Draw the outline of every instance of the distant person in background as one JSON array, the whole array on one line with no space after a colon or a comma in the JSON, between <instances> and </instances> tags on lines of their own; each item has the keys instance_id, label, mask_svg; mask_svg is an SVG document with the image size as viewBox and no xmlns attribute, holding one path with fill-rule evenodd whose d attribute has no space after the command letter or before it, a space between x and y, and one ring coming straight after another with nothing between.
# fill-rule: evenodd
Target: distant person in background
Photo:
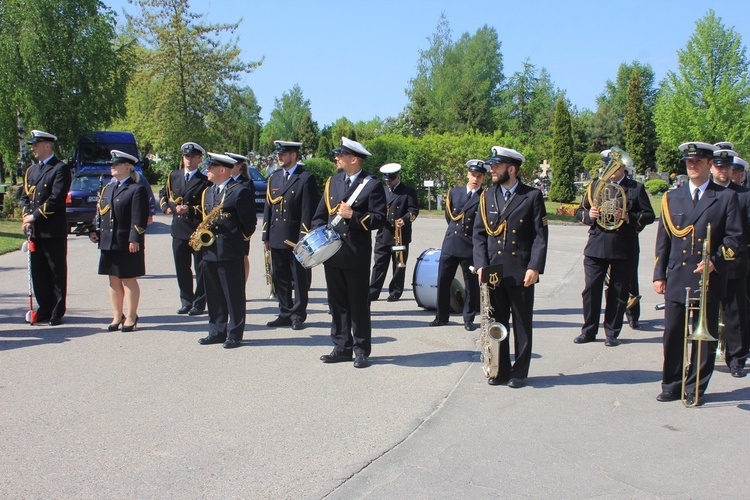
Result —
<instances>
[{"instance_id":1,"label":"distant person in background","mask_svg":"<svg viewBox=\"0 0 750 500\"><path fill-rule=\"evenodd\" d=\"M138 319L137 312L140 295L140 290L137 278L145 274L145 234L148 217L148 192L138 181L139 174L135 170L136 157L118 150L112 150L111 174L114 181L106 185L100 194L97 207L101 228L99 232L90 233L90 240L99 243L100 255L98 274L109 276L109 296L113 314L112 322L108 327L109 332L120 329L124 332L133 331L137 326Z\"/></svg>"},{"instance_id":2,"label":"distant person in background","mask_svg":"<svg viewBox=\"0 0 750 500\"><path fill-rule=\"evenodd\" d=\"M47 322L52 326L61 324L66 310L67 280L67 243L68 225L66 213L66 200L72 181L70 168L54 155L54 145L58 137L38 130L31 130L32 137L28 142L34 156L39 162L28 168L25 174L21 202L23 214L22 231L29 236L36 249L30 253L33 288L39 307L37 313L37 323Z\"/></svg>"}]
</instances>

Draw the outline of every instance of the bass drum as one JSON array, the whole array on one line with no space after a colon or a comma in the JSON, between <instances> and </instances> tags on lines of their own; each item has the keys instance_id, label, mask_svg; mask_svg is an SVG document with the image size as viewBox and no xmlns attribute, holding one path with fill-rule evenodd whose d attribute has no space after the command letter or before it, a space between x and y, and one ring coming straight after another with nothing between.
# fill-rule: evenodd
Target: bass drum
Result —
<instances>
[{"instance_id":1,"label":"bass drum","mask_svg":"<svg viewBox=\"0 0 750 500\"><path fill-rule=\"evenodd\" d=\"M418 258L414 271L412 287L415 298L418 306L426 309L435 310L437 306L437 293L439 262L441 253L440 249L431 248L424 251ZM465 288L463 283L459 279L454 278L451 285L450 296L450 300L451 308L453 313L462 313L465 299ZM462 277L462 273L457 273L458 276Z\"/></svg>"}]
</instances>

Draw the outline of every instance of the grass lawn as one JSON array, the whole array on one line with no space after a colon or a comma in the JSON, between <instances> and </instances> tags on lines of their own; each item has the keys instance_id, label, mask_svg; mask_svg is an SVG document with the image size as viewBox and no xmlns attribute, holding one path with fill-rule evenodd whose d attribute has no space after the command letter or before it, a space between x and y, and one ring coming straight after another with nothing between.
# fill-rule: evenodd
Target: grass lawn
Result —
<instances>
[{"instance_id":1,"label":"grass lawn","mask_svg":"<svg viewBox=\"0 0 750 500\"><path fill-rule=\"evenodd\" d=\"M19 220L0 219L0 255L12 251L19 250L26 238L21 231L21 221Z\"/></svg>"}]
</instances>

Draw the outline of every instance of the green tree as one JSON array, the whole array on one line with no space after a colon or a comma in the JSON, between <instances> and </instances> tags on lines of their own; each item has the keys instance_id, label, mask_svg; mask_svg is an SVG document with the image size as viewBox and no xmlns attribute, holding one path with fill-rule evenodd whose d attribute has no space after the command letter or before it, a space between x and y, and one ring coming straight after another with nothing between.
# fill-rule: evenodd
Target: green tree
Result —
<instances>
[{"instance_id":1,"label":"green tree","mask_svg":"<svg viewBox=\"0 0 750 500\"><path fill-rule=\"evenodd\" d=\"M210 143L221 145L224 149L244 155L256 149L261 127L261 120L260 115L261 109L254 93L248 86L237 90L229 95L228 105L222 110L222 117L215 117L212 112L206 118L211 136Z\"/></svg>"},{"instance_id":2,"label":"green tree","mask_svg":"<svg viewBox=\"0 0 750 500\"><path fill-rule=\"evenodd\" d=\"M318 145L318 128L317 123L312 120L312 115L308 113L303 115L298 127L296 137L297 135L299 141L303 143L302 150L303 154L310 155L314 153Z\"/></svg>"},{"instance_id":3,"label":"green tree","mask_svg":"<svg viewBox=\"0 0 750 500\"><path fill-rule=\"evenodd\" d=\"M653 125L646 107L644 91L642 85L643 81L638 71L634 71L631 76L628 88L627 102L623 124L625 140L625 149L633 159L636 172L643 174L647 168L653 167L655 162L654 131Z\"/></svg>"},{"instance_id":4,"label":"green tree","mask_svg":"<svg viewBox=\"0 0 750 500\"><path fill-rule=\"evenodd\" d=\"M204 22L204 15L192 13L188 0L129 0L140 9L139 15L126 15L128 22L126 35L138 41L137 57L130 66L136 68L128 90L127 115L124 125L155 151L168 155L175 152L181 143L188 140L197 142L208 148L219 147L225 142L211 133L212 126L224 130L232 126L233 113L224 113L242 90L235 85L241 76L255 70L263 61L247 63L241 60L236 37L232 37L241 21L231 24L208 24Z\"/></svg>"},{"instance_id":5,"label":"green tree","mask_svg":"<svg viewBox=\"0 0 750 500\"><path fill-rule=\"evenodd\" d=\"M658 148L657 155L660 170L676 171L677 166L669 153L677 148L680 143L688 141L703 141L707 142L732 141L741 152L750 150L750 83L748 79L746 49L739 34L732 28L726 28L712 9L698 22L684 49L678 50L678 72L668 72L662 84L656 106L654 119L658 136L664 147Z\"/></svg>"},{"instance_id":6,"label":"green tree","mask_svg":"<svg viewBox=\"0 0 750 500\"><path fill-rule=\"evenodd\" d=\"M341 144L341 136L346 137L359 142L359 139L353 123L345 117L341 117L332 124L330 128L330 133L331 141L334 146L334 148Z\"/></svg>"},{"instance_id":7,"label":"green tree","mask_svg":"<svg viewBox=\"0 0 750 500\"><path fill-rule=\"evenodd\" d=\"M263 128L260 141L260 148L265 154L273 150L273 141L277 140L294 141L300 141L301 124L306 120L311 120L312 114L310 101L304 98L303 92L299 85L295 84L289 91L283 93L281 97L274 100L275 105L269 120ZM317 124L315 126L317 135Z\"/></svg>"},{"instance_id":8,"label":"green tree","mask_svg":"<svg viewBox=\"0 0 750 500\"><path fill-rule=\"evenodd\" d=\"M557 101L554 124L553 151L551 160L552 172L552 180L549 197L552 202L569 203L575 199L576 193L574 182L575 169L574 158L574 150L571 119L565 99L561 98Z\"/></svg>"},{"instance_id":9,"label":"green tree","mask_svg":"<svg viewBox=\"0 0 750 500\"><path fill-rule=\"evenodd\" d=\"M117 43L115 31L116 19L114 12L98 0L39 0L32 2L21 0L1 0L0 5L0 116L0 153L6 160L15 158L19 151L19 140L17 136L17 112L23 114L25 129L43 129L58 136L58 150L71 150L79 134L84 131L106 127L114 117L125 113L125 88L130 74L128 62L131 56L131 46Z\"/></svg>"},{"instance_id":10,"label":"green tree","mask_svg":"<svg viewBox=\"0 0 750 500\"><path fill-rule=\"evenodd\" d=\"M430 48L420 52L417 76L411 80L407 93L410 100L408 110L418 129L436 132L450 132L475 130L490 132L495 128L491 109L498 103L499 92L503 83L501 46L496 30L485 25L473 35L465 33L454 43L451 39L451 32L445 14L441 14L436 33L430 38Z\"/></svg>"}]
</instances>

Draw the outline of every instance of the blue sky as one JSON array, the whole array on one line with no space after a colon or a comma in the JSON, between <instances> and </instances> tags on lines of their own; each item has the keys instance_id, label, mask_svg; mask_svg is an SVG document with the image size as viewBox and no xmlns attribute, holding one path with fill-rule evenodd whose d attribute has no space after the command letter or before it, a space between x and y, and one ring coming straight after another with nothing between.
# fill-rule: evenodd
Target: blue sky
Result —
<instances>
[{"instance_id":1,"label":"blue sky","mask_svg":"<svg viewBox=\"0 0 750 500\"><path fill-rule=\"evenodd\" d=\"M430 47L428 39L435 31L441 11L446 13L455 40L465 32L473 33L485 24L495 28L500 36L505 78L520 70L526 57L537 67L546 67L557 87L565 90L575 106L595 110L595 98L601 93L607 80L615 80L619 64L635 60L652 65L658 83L668 71L677 69L677 49L683 49L696 24L711 7L727 27L733 27L741 36L746 47L750 38L750 2L738 0L693 1L655 0L606 1L498 0L379 0L364 2L357 0L304 1L300 0L190 0L192 12L206 14L207 22L222 23L243 20L237 33L244 61L254 61L266 56L263 65L245 78L244 83L253 89L262 108L262 117L267 120L274 106L274 100L297 83L311 104L313 118L321 127L343 116L355 121L396 116L408 102L404 91L415 74L420 50ZM133 9L125 0L102 0L119 14L125 9Z\"/></svg>"}]
</instances>

